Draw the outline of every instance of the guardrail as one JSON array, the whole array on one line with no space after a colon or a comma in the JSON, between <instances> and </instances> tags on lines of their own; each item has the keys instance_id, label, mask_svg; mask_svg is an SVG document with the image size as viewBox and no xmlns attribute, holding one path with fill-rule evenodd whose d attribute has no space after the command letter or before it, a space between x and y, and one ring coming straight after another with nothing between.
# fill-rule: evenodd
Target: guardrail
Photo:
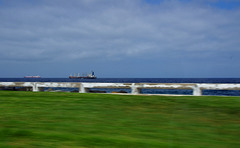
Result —
<instances>
[{"instance_id":1,"label":"guardrail","mask_svg":"<svg viewBox=\"0 0 240 148\"><path fill-rule=\"evenodd\" d=\"M35 92L39 91L43 91L43 88L49 87L52 88L56 87L69 88L78 88L80 94L81 93L88 93L91 88L120 88L131 89L131 94L139 94L141 93L141 89L192 89L193 91L193 95L196 96L201 96L202 94L202 90L240 90L240 84L219 84L199 83L82 83L62 82L0 82L0 87L25 87Z\"/></svg>"}]
</instances>

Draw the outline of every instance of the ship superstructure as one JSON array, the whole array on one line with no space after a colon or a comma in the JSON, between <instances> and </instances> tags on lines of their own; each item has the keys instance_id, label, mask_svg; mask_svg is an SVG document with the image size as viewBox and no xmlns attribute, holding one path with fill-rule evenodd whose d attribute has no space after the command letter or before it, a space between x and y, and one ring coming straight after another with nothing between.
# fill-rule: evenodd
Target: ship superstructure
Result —
<instances>
[{"instance_id":1,"label":"ship superstructure","mask_svg":"<svg viewBox=\"0 0 240 148\"><path fill-rule=\"evenodd\" d=\"M97 78L94 73L92 70L92 72L88 74L84 74L80 75L79 73L76 74L75 72L74 74L69 76L70 79L96 79Z\"/></svg>"}]
</instances>

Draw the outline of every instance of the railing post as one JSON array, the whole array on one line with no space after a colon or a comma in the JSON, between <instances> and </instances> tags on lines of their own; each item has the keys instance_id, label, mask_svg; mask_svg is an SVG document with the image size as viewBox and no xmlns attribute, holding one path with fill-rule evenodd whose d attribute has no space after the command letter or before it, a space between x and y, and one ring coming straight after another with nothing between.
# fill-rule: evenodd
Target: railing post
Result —
<instances>
[{"instance_id":1,"label":"railing post","mask_svg":"<svg viewBox=\"0 0 240 148\"><path fill-rule=\"evenodd\" d=\"M80 83L79 89L79 93L85 93L85 91L84 87L82 83Z\"/></svg>"},{"instance_id":2,"label":"railing post","mask_svg":"<svg viewBox=\"0 0 240 148\"><path fill-rule=\"evenodd\" d=\"M80 82L79 93L88 93L89 91L89 89L84 87L85 86L81 83Z\"/></svg>"},{"instance_id":3,"label":"railing post","mask_svg":"<svg viewBox=\"0 0 240 148\"><path fill-rule=\"evenodd\" d=\"M140 94L140 89L134 84L136 83L132 83L131 88L131 94Z\"/></svg>"},{"instance_id":4,"label":"railing post","mask_svg":"<svg viewBox=\"0 0 240 148\"><path fill-rule=\"evenodd\" d=\"M196 84L193 88L193 95L196 96L201 96L202 95L202 91L198 84Z\"/></svg>"},{"instance_id":5,"label":"railing post","mask_svg":"<svg viewBox=\"0 0 240 148\"><path fill-rule=\"evenodd\" d=\"M33 84L32 89L33 87L33 92L38 92L39 90L39 89L36 82L34 83Z\"/></svg>"}]
</instances>

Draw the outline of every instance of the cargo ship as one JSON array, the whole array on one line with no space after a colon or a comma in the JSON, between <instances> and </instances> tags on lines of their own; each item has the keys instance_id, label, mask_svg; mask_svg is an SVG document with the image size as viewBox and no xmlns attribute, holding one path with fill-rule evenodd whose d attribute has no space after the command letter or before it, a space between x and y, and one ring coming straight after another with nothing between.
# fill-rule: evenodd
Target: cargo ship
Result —
<instances>
[{"instance_id":1,"label":"cargo ship","mask_svg":"<svg viewBox=\"0 0 240 148\"><path fill-rule=\"evenodd\" d=\"M74 75L70 75L69 78L72 79L96 79L97 78L94 73L93 71L89 74L84 74L86 75L82 74L81 77L78 72L77 76L75 72Z\"/></svg>"},{"instance_id":2,"label":"cargo ship","mask_svg":"<svg viewBox=\"0 0 240 148\"><path fill-rule=\"evenodd\" d=\"M24 76L24 78L42 78L39 76Z\"/></svg>"}]
</instances>

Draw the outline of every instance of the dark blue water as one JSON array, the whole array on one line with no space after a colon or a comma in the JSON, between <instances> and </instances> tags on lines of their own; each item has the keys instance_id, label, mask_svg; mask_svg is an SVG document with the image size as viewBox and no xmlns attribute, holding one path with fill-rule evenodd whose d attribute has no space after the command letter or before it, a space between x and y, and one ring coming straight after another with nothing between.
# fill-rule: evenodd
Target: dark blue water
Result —
<instances>
[{"instance_id":1,"label":"dark blue water","mask_svg":"<svg viewBox=\"0 0 240 148\"><path fill-rule=\"evenodd\" d=\"M240 78L107 78L87 79L78 79L58 78L0 78L0 82L93 82L98 83L96 82L103 83L240 83ZM193 93L192 90L187 90L167 89L142 89L142 93L147 94L179 94L190 95ZM231 96L240 96L240 91L238 90L203 90L203 95L212 95ZM92 89L94 90L110 92L115 91L124 91L130 93L130 89ZM62 89L60 90L69 91L75 91L68 88L61 88ZM60 89L60 88L53 88L56 89Z\"/></svg>"}]
</instances>

